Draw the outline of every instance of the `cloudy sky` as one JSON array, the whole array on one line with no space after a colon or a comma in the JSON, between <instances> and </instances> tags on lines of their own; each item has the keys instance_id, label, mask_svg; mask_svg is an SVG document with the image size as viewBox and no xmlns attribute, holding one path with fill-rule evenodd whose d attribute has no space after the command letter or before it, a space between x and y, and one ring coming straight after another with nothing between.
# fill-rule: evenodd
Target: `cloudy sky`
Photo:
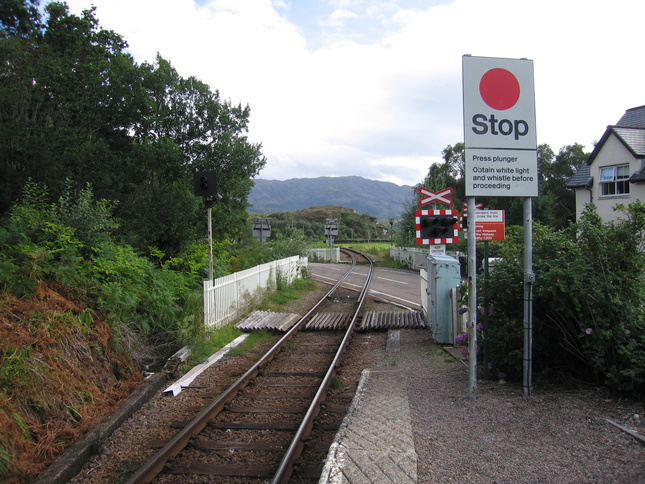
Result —
<instances>
[{"instance_id":1,"label":"cloudy sky","mask_svg":"<svg viewBox=\"0 0 645 484\"><path fill-rule=\"evenodd\" d=\"M590 150L609 124L615 124L627 108L645 105L645 71L642 26L645 10L644 0L426 0L66 0L73 14L95 5L101 26L123 35L136 62L153 62L158 53L170 61L183 77L196 76L225 98L251 107L249 140L262 143L267 162L259 178L278 179L352 175L410 185L419 184L447 145L463 141L461 55L533 59L534 65L538 144L548 143L555 152L567 144L580 143Z\"/></svg>"}]
</instances>

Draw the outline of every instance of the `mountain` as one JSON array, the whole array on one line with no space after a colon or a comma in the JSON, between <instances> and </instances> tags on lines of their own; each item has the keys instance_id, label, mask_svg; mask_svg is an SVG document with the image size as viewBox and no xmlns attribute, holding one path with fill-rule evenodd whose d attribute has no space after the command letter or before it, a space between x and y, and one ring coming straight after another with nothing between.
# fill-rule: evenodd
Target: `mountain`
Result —
<instances>
[{"instance_id":1,"label":"mountain","mask_svg":"<svg viewBox=\"0 0 645 484\"><path fill-rule=\"evenodd\" d=\"M338 177L298 178L281 181L277 180L254 179L255 184L250 193L248 201L251 206L247 212L256 213L289 212L324 205L332 205L341 206L352 209L361 214L366 213L379 219L386 219L391 216L399 219L406 203L412 199L414 188L406 185L400 186L393 183L371 180L356 176L342 176Z\"/></svg>"}]
</instances>

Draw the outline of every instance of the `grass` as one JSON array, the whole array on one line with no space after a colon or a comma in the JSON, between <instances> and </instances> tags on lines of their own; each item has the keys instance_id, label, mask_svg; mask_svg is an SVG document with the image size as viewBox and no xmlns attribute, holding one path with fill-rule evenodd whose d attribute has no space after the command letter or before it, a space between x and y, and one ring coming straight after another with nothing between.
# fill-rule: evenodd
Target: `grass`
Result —
<instances>
[{"instance_id":1,"label":"grass","mask_svg":"<svg viewBox=\"0 0 645 484\"><path fill-rule=\"evenodd\" d=\"M352 244L354 243L338 244L338 246L350 248L369 255L373 256L373 258L379 261L379 267L400 268L406 268L406 266L394 260L390 256L390 242L369 242L371 243Z\"/></svg>"},{"instance_id":2,"label":"grass","mask_svg":"<svg viewBox=\"0 0 645 484\"><path fill-rule=\"evenodd\" d=\"M296 279L291 285L279 286L277 290L267 295L266 302L268 309L274 309L300 297L305 294L316 289L316 284L312 281L308 279Z\"/></svg>"},{"instance_id":3,"label":"grass","mask_svg":"<svg viewBox=\"0 0 645 484\"><path fill-rule=\"evenodd\" d=\"M270 331L264 330L251 332L247 338L239 345L234 348L231 348L227 354L229 356L242 356L253 350L258 346L268 342L272 342L276 340L278 336Z\"/></svg>"},{"instance_id":4,"label":"grass","mask_svg":"<svg viewBox=\"0 0 645 484\"><path fill-rule=\"evenodd\" d=\"M340 389L344 387L344 385L342 381L337 377L332 377L329 382L329 387L332 389Z\"/></svg>"},{"instance_id":5,"label":"grass","mask_svg":"<svg viewBox=\"0 0 645 484\"><path fill-rule=\"evenodd\" d=\"M6 477L8 474L7 467L11 460L8 450L5 449L4 446L0 445L0 477Z\"/></svg>"},{"instance_id":6,"label":"grass","mask_svg":"<svg viewBox=\"0 0 645 484\"><path fill-rule=\"evenodd\" d=\"M445 354L443 348L440 346L435 344L430 347L426 354L429 356L440 356Z\"/></svg>"},{"instance_id":7,"label":"grass","mask_svg":"<svg viewBox=\"0 0 645 484\"><path fill-rule=\"evenodd\" d=\"M204 362L213 354L242 334L243 332L233 327L233 323L219 328L207 330L204 338L198 339L192 352L186 363L190 367Z\"/></svg>"}]
</instances>

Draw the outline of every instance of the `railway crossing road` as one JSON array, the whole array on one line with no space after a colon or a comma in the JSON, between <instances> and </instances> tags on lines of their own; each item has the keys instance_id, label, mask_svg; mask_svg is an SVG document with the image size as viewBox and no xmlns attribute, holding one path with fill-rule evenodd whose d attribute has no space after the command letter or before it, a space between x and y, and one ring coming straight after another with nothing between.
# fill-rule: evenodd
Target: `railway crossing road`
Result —
<instances>
[{"instance_id":1,"label":"railway crossing road","mask_svg":"<svg viewBox=\"0 0 645 484\"><path fill-rule=\"evenodd\" d=\"M370 286L368 294L416 310L421 309L420 294L420 276L418 271L383 268L376 267ZM346 273L348 268L347 264L314 263L310 261L309 269L312 279L327 283L335 283ZM353 288L360 290L367 275L368 268L359 265L351 275L343 282L343 287Z\"/></svg>"}]
</instances>

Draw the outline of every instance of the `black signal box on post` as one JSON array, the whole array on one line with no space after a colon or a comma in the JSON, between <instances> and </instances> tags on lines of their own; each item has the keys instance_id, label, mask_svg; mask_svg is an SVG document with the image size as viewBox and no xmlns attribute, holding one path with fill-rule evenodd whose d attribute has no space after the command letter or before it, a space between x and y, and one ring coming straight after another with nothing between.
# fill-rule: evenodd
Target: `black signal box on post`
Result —
<instances>
[{"instance_id":1,"label":"black signal box on post","mask_svg":"<svg viewBox=\"0 0 645 484\"><path fill-rule=\"evenodd\" d=\"M416 222L416 242L421 245L426 244L436 245L440 244L453 243L458 241L457 210L418 210L415 212Z\"/></svg>"},{"instance_id":2,"label":"black signal box on post","mask_svg":"<svg viewBox=\"0 0 645 484\"><path fill-rule=\"evenodd\" d=\"M196 172L193 177L194 187L194 195L207 198L217 199L217 176L215 171L210 171L208 172Z\"/></svg>"}]
</instances>

